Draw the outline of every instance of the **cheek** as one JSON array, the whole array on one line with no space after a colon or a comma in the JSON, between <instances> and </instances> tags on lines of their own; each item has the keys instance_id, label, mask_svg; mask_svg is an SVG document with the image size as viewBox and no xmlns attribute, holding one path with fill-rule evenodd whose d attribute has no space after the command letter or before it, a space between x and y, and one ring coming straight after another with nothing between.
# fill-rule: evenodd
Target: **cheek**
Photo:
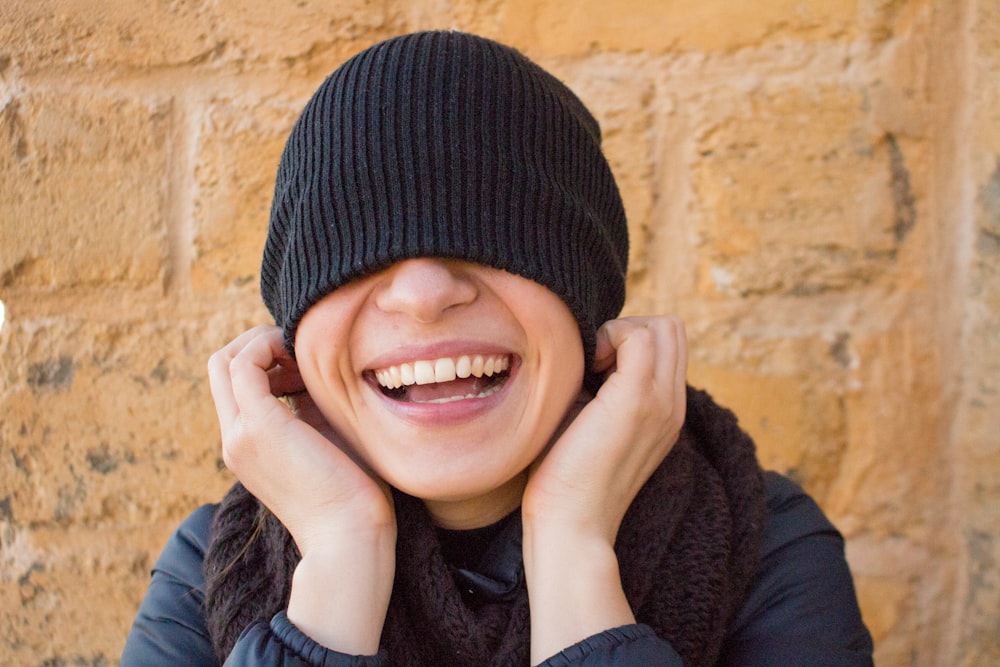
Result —
<instances>
[{"instance_id":1,"label":"cheek","mask_svg":"<svg viewBox=\"0 0 1000 667\"><path fill-rule=\"evenodd\" d=\"M300 323L296 338L295 347L299 371L308 392L326 420L344 440L352 444L356 441L355 406L357 391L351 389L351 383L357 380L353 371L350 339L358 310L352 302L333 298L340 293L335 292L308 311Z\"/></svg>"},{"instance_id":2,"label":"cheek","mask_svg":"<svg viewBox=\"0 0 1000 667\"><path fill-rule=\"evenodd\" d=\"M343 403L346 394L342 372L345 360L334 351L342 347L335 341L327 339L320 342L307 336L298 338L296 342L296 354L299 371L307 391L316 403L325 413Z\"/></svg>"},{"instance_id":3,"label":"cheek","mask_svg":"<svg viewBox=\"0 0 1000 667\"><path fill-rule=\"evenodd\" d=\"M534 341L535 353L539 366L540 404L534 407L541 412L536 418L538 427L550 434L555 432L578 397L582 388L585 364L582 340L577 322L563 302L554 294L546 290L540 294L536 293L534 299L520 302L532 306L519 311L519 318L530 340ZM542 446L548 443L548 436Z\"/></svg>"},{"instance_id":4,"label":"cheek","mask_svg":"<svg viewBox=\"0 0 1000 667\"><path fill-rule=\"evenodd\" d=\"M330 377L351 373L352 341L357 334L366 301L365 280L339 288L323 298L305 313L300 322L296 336L295 346L296 356L304 379L310 378L322 380Z\"/></svg>"},{"instance_id":5,"label":"cheek","mask_svg":"<svg viewBox=\"0 0 1000 667\"><path fill-rule=\"evenodd\" d=\"M566 305L553 294L545 290L546 294L542 297L526 302L530 307L521 309L520 320L529 338L536 342L541 358L554 362L555 370L566 384L573 385L582 381L584 370L584 356L582 339L578 324Z\"/></svg>"}]
</instances>

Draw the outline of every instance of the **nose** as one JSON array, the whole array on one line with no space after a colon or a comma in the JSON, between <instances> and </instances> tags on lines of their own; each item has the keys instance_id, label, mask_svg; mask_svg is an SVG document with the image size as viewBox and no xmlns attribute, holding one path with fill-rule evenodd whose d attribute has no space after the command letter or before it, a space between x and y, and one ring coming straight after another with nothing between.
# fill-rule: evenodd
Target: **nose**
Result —
<instances>
[{"instance_id":1,"label":"nose","mask_svg":"<svg viewBox=\"0 0 1000 667\"><path fill-rule=\"evenodd\" d=\"M375 303L382 312L404 314L422 323L430 323L439 319L448 309L473 302L478 294L477 286L463 270L459 262L436 258L416 258L399 262L388 268L385 280L375 295Z\"/></svg>"}]
</instances>

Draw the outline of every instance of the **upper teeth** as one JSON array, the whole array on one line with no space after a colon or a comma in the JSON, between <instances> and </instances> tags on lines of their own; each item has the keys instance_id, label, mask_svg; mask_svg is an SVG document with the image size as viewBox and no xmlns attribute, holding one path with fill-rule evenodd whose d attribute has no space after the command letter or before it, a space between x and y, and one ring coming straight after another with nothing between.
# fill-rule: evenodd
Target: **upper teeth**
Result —
<instances>
[{"instance_id":1,"label":"upper teeth","mask_svg":"<svg viewBox=\"0 0 1000 667\"><path fill-rule=\"evenodd\" d=\"M465 355L455 358L444 357L432 360L422 360L405 363L374 371L375 377L381 386L392 389L417 384L429 384L437 382L448 382L460 378L491 376L509 369L511 360L508 355Z\"/></svg>"}]
</instances>

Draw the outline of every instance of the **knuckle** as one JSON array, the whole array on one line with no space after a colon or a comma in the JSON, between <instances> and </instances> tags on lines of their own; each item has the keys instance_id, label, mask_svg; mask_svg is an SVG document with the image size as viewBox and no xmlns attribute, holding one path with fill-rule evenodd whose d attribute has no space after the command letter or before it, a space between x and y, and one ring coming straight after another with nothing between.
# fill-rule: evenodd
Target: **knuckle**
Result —
<instances>
[{"instance_id":1,"label":"knuckle","mask_svg":"<svg viewBox=\"0 0 1000 667\"><path fill-rule=\"evenodd\" d=\"M225 465L230 471L234 471L238 468L238 464L240 460L240 448L234 441L223 441L222 448L222 458Z\"/></svg>"},{"instance_id":2,"label":"knuckle","mask_svg":"<svg viewBox=\"0 0 1000 667\"><path fill-rule=\"evenodd\" d=\"M682 337L686 335L686 327L684 321L679 317L675 315L670 315L666 320L673 329L675 333Z\"/></svg>"},{"instance_id":3,"label":"knuckle","mask_svg":"<svg viewBox=\"0 0 1000 667\"><path fill-rule=\"evenodd\" d=\"M252 356L249 352L245 354L241 353L235 355L228 359L227 368L231 376L235 377L240 374L247 372L253 365Z\"/></svg>"},{"instance_id":4,"label":"knuckle","mask_svg":"<svg viewBox=\"0 0 1000 667\"><path fill-rule=\"evenodd\" d=\"M224 367L228 362L229 357L224 348L213 352L208 359L207 366L209 370Z\"/></svg>"},{"instance_id":5,"label":"knuckle","mask_svg":"<svg viewBox=\"0 0 1000 667\"><path fill-rule=\"evenodd\" d=\"M251 457L254 451L253 444L242 432L232 437L224 439L222 445L222 458L227 468L231 471L235 472L246 466L247 462Z\"/></svg>"},{"instance_id":6,"label":"knuckle","mask_svg":"<svg viewBox=\"0 0 1000 667\"><path fill-rule=\"evenodd\" d=\"M649 349L655 346L656 338L656 333L649 327L638 325L634 325L632 329L628 332L628 337L636 341L641 346L644 348Z\"/></svg>"},{"instance_id":7,"label":"knuckle","mask_svg":"<svg viewBox=\"0 0 1000 667\"><path fill-rule=\"evenodd\" d=\"M227 469L231 471L235 471L235 460L232 449L231 447L228 447L224 444L222 448L222 459Z\"/></svg>"}]
</instances>

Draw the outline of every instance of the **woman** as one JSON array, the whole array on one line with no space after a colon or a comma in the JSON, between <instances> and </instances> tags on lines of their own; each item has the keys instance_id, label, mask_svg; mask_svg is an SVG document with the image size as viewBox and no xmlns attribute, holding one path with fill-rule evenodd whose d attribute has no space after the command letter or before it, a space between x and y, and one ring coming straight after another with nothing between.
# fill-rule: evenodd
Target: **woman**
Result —
<instances>
[{"instance_id":1,"label":"woman","mask_svg":"<svg viewBox=\"0 0 1000 667\"><path fill-rule=\"evenodd\" d=\"M468 34L430 31L388 40L353 57L321 85L293 129L279 167L262 270L262 294L277 324L248 330L212 357L208 372L222 431L224 459L239 481L220 504L195 511L166 546L126 646L122 664L515 665L871 664L871 641L860 618L839 535L805 495L784 478L760 473L751 443L728 412L685 384L686 342L682 323L670 317L616 319L624 301L628 231L617 187L601 150L598 124L568 88L511 48Z\"/></svg>"}]
</instances>

